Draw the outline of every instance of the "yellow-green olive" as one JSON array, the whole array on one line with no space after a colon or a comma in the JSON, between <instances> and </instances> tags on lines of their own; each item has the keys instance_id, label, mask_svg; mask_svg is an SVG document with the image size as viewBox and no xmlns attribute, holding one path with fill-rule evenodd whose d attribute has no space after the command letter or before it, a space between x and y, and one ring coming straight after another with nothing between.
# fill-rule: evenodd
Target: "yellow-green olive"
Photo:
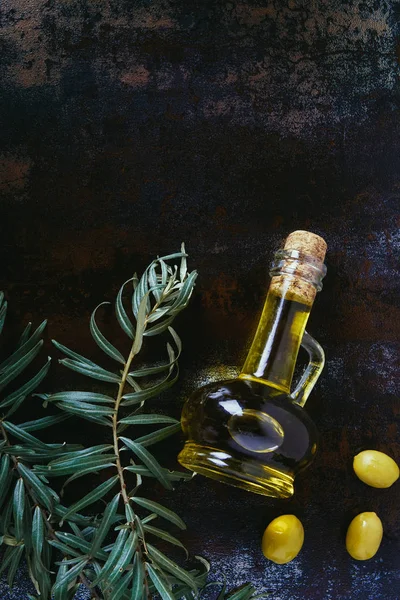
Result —
<instances>
[{"instance_id":1,"label":"yellow-green olive","mask_svg":"<svg viewBox=\"0 0 400 600\"><path fill-rule=\"evenodd\" d=\"M367 560L373 557L377 552L380 546L383 534L383 530L382 523L378 516L373 512L363 512L356 516L352 521L347 531L346 540L346 547L349 554L356 560Z\"/></svg>"},{"instance_id":2,"label":"yellow-green olive","mask_svg":"<svg viewBox=\"0 0 400 600\"><path fill-rule=\"evenodd\" d=\"M304 530L301 522L295 515L283 515L276 518L269 524L264 533L262 540L262 550L265 557L270 560L278 564L284 564L290 562L297 556L301 549L304 541Z\"/></svg>"},{"instance_id":3,"label":"yellow-green olive","mask_svg":"<svg viewBox=\"0 0 400 600\"><path fill-rule=\"evenodd\" d=\"M359 479L368 485L377 488L389 488L399 477L399 468L394 460L390 457L382 452L374 450L365 450L354 457L353 464L354 471Z\"/></svg>"}]
</instances>

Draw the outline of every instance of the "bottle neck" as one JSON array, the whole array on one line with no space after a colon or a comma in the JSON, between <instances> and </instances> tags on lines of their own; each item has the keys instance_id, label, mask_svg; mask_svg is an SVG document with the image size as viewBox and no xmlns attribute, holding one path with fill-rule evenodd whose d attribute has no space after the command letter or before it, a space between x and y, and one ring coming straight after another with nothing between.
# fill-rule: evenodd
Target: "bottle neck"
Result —
<instances>
[{"instance_id":1,"label":"bottle neck","mask_svg":"<svg viewBox=\"0 0 400 600\"><path fill-rule=\"evenodd\" d=\"M240 378L261 382L276 388L285 393L290 394L293 375L301 342L316 293L322 288L321 281L327 270L321 262L316 263L313 258L302 255L298 251L284 250L276 253L271 272L272 280L255 336L241 373Z\"/></svg>"}]
</instances>

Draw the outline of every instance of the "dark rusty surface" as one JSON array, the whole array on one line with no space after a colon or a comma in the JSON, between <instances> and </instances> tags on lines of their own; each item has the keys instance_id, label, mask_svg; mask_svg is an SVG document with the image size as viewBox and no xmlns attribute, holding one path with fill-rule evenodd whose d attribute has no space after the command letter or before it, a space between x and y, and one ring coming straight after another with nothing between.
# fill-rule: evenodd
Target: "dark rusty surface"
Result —
<instances>
[{"instance_id":1,"label":"dark rusty surface","mask_svg":"<svg viewBox=\"0 0 400 600\"><path fill-rule=\"evenodd\" d=\"M267 285L267 264L282 238L294 228L308 228L324 236L329 245L327 280L314 308L309 329L326 349L327 367L308 405L322 435L319 454L313 467L298 481L296 497L290 502L272 501L198 477L166 499L189 524L184 539L191 551L209 557L217 577L224 572L230 585L250 580L274 600L398 600L400 596L400 559L399 484L388 490L369 489L352 476L351 459L360 448L376 447L399 459L399 417L400 101L398 93L398 1L236 2L167 0L143 1L1 0L0 102L1 284L11 302L11 330L21 321L49 317L49 335L85 353L94 352L86 324L91 311L102 299L111 300L121 283L157 254L173 252L184 239L200 278L190 307L177 325L185 345L180 384L163 398L172 413L178 414L185 394L196 385L239 367L252 336ZM285 567L265 562L259 548L262 533L272 516L293 511L303 519L307 537L300 557ZM352 561L344 549L344 534L351 517L362 510L375 510L383 519L385 534L379 556L366 563ZM54 365L49 385L63 387L69 375ZM11 594L1 587L2 598L26 598L22 585Z\"/></svg>"}]
</instances>

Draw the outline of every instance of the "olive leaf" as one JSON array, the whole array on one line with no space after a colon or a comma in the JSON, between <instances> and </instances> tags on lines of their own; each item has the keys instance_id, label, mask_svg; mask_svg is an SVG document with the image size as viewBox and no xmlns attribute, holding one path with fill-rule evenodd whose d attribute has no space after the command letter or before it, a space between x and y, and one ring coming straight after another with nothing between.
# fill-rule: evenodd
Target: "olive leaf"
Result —
<instances>
[{"instance_id":1,"label":"olive leaf","mask_svg":"<svg viewBox=\"0 0 400 600\"><path fill-rule=\"evenodd\" d=\"M132 500L137 504L142 507L158 515L171 522L181 529L186 529L186 526L182 519L175 513L169 509L154 501L148 500L147 499L135 496Z\"/></svg>"}]
</instances>

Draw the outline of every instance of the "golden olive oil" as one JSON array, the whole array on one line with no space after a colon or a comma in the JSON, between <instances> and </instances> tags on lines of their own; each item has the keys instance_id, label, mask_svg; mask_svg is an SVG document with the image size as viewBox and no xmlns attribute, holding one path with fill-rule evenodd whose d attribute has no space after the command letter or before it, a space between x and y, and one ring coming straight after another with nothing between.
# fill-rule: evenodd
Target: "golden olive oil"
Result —
<instances>
[{"instance_id":1,"label":"golden olive oil","mask_svg":"<svg viewBox=\"0 0 400 600\"><path fill-rule=\"evenodd\" d=\"M255 337L244 365L240 377L253 380L272 385L289 394L295 365L301 342L309 315L311 307L299 302L281 297L269 291Z\"/></svg>"}]
</instances>

